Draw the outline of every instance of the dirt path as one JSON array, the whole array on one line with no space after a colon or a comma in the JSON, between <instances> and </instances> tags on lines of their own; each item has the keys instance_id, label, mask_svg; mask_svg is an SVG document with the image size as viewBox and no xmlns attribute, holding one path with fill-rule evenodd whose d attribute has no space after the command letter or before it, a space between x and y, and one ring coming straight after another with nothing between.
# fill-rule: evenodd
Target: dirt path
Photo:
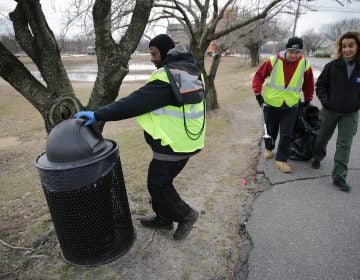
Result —
<instances>
[{"instance_id":1,"label":"dirt path","mask_svg":"<svg viewBox=\"0 0 360 280\"><path fill-rule=\"evenodd\" d=\"M218 96L221 109L209 114L206 145L202 152L190 160L182 173L176 178L175 185L182 196L191 206L200 211L200 216L188 238L179 242L172 239L172 232L150 230L141 227L138 219L145 214L149 214L148 196L144 184L147 176L141 173L135 175L131 174L134 165L140 165L127 158L127 154L121 155L133 221L136 230L137 238L129 252L120 258L106 265L88 268L65 265L59 256L59 248L46 209L44 199L39 191L35 204L37 209L34 215L43 215L42 223L47 219L48 225L30 240L15 239L17 246L32 247L36 248L36 253L24 250L15 250L0 244L0 253L7 257L0 264L8 266L0 269L0 278L16 279L145 279L149 280L182 279L202 280L209 279L233 279L234 272L240 246L244 240L240 230L240 224L243 220L254 195L254 189L250 190L242 182L255 179L255 171L261 135L261 113L251 91L251 69L245 66L238 68L234 58L224 58L217 81ZM109 124L104 133L108 137L134 129L136 123L129 121ZM148 151L140 158L146 162L139 167L146 172L148 161L151 156L141 138L140 141L141 149ZM16 202L1 200L1 207L9 213L11 206L16 210ZM6 229L6 233L1 234L1 238L11 242L11 230L17 231L16 225L8 225L14 229ZM8 173L0 169L2 176ZM142 135L136 129L135 135ZM28 221L22 230L29 226ZM145 208L146 212L138 210ZM138 184L139 188L133 187Z\"/></svg>"}]
</instances>

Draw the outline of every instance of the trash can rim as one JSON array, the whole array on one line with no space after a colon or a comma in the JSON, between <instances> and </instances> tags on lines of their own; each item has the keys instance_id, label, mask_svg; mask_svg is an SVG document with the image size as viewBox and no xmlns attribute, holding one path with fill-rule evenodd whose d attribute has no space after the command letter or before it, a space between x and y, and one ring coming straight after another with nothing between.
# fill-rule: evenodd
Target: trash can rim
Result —
<instances>
[{"instance_id":1,"label":"trash can rim","mask_svg":"<svg viewBox=\"0 0 360 280\"><path fill-rule=\"evenodd\" d=\"M102 152L98 154L94 154L93 156L83 159L77 161L60 163L56 162L52 162L47 159L46 152L43 152L35 158L35 165L36 167L41 169L58 170L65 170L75 168L80 166L82 167L93 164L94 163L100 161L106 157L111 153L119 151L118 150L118 145L115 141L107 139L104 139L106 147Z\"/></svg>"}]
</instances>

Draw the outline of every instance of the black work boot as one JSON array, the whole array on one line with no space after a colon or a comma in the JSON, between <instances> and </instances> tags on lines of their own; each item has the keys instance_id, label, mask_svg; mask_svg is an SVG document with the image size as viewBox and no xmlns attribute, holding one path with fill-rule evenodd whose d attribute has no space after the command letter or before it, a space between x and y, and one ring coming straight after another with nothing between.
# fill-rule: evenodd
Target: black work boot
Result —
<instances>
[{"instance_id":1,"label":"black work boot","mask_svg":"<svg viewBox=\"0 0 360 280\"><path fill-rule=\"evenodd\" d=\"M313 169L319 169L320 167L320 161L313 159L313 160L311 165Z\"/></svg>"},{"instance_id":2,"label":"black work boot","mask_svg":"<svg viewBox=\"0 0 360 280\"><path fill-rule=\"evenodd\" d=\"M172 230L173 228L173 222L158 216L154 216L152 217L146 218L142 218L141 217L140 222L144 227L151 228L167 230Z\"/></svg>"},{"instance_id":3,"label":"black work boot","mask_svg":"<svg viewBox=\"0 0 360 280\"><path fill-rule=\"evenodd\" d=\"M174 239L177 240L181 240L187 237L188 235L191 231L193 227L193 225L196 221L199 215L199 214L196 210L192 209L191 209L190 213L181 220L178 224L178 226L173 236Z\"/></svg>"},{"instance_id":4,"label":"black work boot","mask_svg":"<svg viewBox=\"0 0 360 280\"><path fill-rule=\"evenodd\" d=\"M346 183L346 181L340 178L336 178L338 179L334 179L333 183L341 189L339 190L345 191L346 191L346 192L350 190L350 186Z\"/></svg>"}]
</instances>

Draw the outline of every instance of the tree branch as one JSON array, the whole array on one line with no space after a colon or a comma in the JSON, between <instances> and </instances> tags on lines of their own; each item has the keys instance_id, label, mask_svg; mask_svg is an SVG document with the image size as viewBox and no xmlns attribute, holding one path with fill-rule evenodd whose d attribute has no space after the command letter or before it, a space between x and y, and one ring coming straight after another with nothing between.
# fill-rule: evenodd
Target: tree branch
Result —
<instances>
[{"instance_id":1,"label":"tree branch","mask_svg":"<svg viewBox=\"0 0 360 280\"><path fill-rule=\"evenodd\" d=\"M188 5L186 5L178 1L177 1L179 5L183 7L192 17L194 21L195 25L199 24L199 19L198 17L192 8ZM189 20L190 22L190 19Z\"/></svg>"},{"instance_id":2,"label":"tree branch","mask_svg":"<svg viewBox=\"0 0 360 280\"><path fill-rule=\"evenodd\" d=\"M37 66L41 74L49 89L59 96L71 94L74 94L72 86L61 61L60 52L54 35L48 25L38 0L19 0L15 10L11 15L14 25L15 32L17 40L21 42L21 46Z\"/></svg>"},{"instance_id":3,"label":"tree branch","mask_svg":"<svg viewBox=\"0 0 360 280\"><path fill-rule=\"evenodd\" d=\"M50 106L52 103L53 94L46 87L33 77L33 76L27 68L9 51L8 51L0 41L0 76L5 80L12 86L21 94L42 114L43 109Z\"/></svg>"},{"instance_id":4,"label":"tree branch","mask_svg":"<svg viewBox=\"0 0 360 280\"><path fill-rule=\"evenodd\" d=\"M28 54L30 58L34 61L35 57L35 53L33 47L34 43L34 39L28 27L28 22L24 13L20 5L17 5L14 11L9 14L10 18L13 23L13 25L15 33L15 37L17 41L23 50Z\"/></svg>"},{"instance_id":5,"label":"tree branch","mask_svg":"<svg viewBox=\"0 0 360 280\"><path fill-rule=\"evenodd\" d=\"M93 9L93 15L94 27L96 38L96 45L97 49L100 41L102 46L104 45L110 48L114 48L115 43L111 35L111 0L96 0ZM103 51L107 52L106 48L99 48L97 50L97 54L101 54L102 50ZM100 63L102 62L98 60Z\"/></svg>"},{"instance_id":6,"label":"tree branch","mask_svg":"<svg viewBox=\"0 0 360 280\"><path fill-rule=\"evenodd\" d=\"M266 17L269 11L279 3L283 0L275 0L277 1L272 1L261 13L256 16L252 17L249 19L239 23L233 25L226 29L225 29L213 34L212 35L210 39L213 40L215 40L228 34L233 31L237 29L239 29L252 23L260 19L262 19Z\"/></svg>"},{"instance_id":7,"label":"tree branch","mask_svg":"<svg viewBox=\"0 0 360 280\"><path fill-rule=\"evenodd\" d=\"M136 3L140 3L135 6L129 27L125 34L122 38L119 45L120 49L126 48L130 55L134 52L138 44L133 44L140 41L146 26L147 20L149 18L150 14L153 4L153 0L137 0ZM139 24L140 18L143 23ZM146 19L146 22L143 20Z\"/></svg>"},{"instance_id":8,"label":"tree branch","mask_svg":"<svg viewBox=\"0 0 360 280\"><path fill-rule=\"evenodd\" d=\"M194 34L193 27L189 18L188 17L186 12L181 6L177 0L172 1L174 2L176 9L180 12L183 17L183 21L184 21L188 29L190 34Z\"/></svg>"},{"instance_id":9,"label":"tree branch","mask_svg":"<svg viewBox=\"0 0 360 280\"><path fill-rule=\"evenodd\" d=\"M202 5L200 9L201 17L200 26L205 26L206 24L207 15L209 11L210 0L206 0L204 5L203 6ZM216 1L218 0L213 0Z\"/></svg>"},{"instance_id":10,"label":"tree branch","mask_svg":"<svg viewBox=\"0 0 360 280\"><path fill-rule=\"evenodd\" d=\"M153 4L153 0L137 0L134 8L132 17L128 28L117 45L111 36L111 0L96 0L93 9L93 14L94 26L96 37L96 52L98 64L98 73L94 87L87 108L92 110L112 102L116 99L122 81L129 71L128 64L130 57L136 48L144 32Z\"/></svg>"},{"instance_id":11,"label":"tree branch","mask_svg":"<svg viewBox=\"0 0 360 280\"><path fill-rule=\"evenodd\" d=\"M36 249L32 248L22 247L17 246L13 246L8 244L2 240L0 238L0 243L1 243L5 246L12 249L21 250L33 251Z\"/></svg>"},{"instance_id":12,"label":"tree branch","mask_svg":"<svg viewBox=\"0 0 360 280\"><path fill-rule=\"evenodd\" d=\"M165 17L168 18L174 18L181 24L185 31L186 32L187 32L190 38L194 36L194 33L190 33L192 32L192 28L190 31L188 28L188 27L182 18L171 12L166 10L166 11L163 12L170 15Z\"/></svg>"},{"instance_id":13,"label":"tree branch","mask_svg":"<svg viewBox=\"0 0 360 280\"><path fill-rule=\"evenodd\" d=\"M218 14L218 2L215 0L213 2L213 22Z\"/></svg>"},{"instance_id":14,"label":"tree branch","mask_svg":"<svg viewBox=\"0 0 360 280\"><path fill-rule=\"evenodd\" d=\"M202 5L200 1L198 0L194 0L195 3L200 10L202 6Z\"/></svg>"},{"instance_id":15,"label":"tree branch","mask_svg":"<svg viewBox=\"0 0 360 280\"><path fill-rule=\"evenodd\" d=\"M214 19L212 25L214 25L216 29L216 27L219 21L223 18L224 14L224 13L226 9L233 1L234 0L228 0L222 8L221 8L220 12L216 17L214 13Z\"/></svg>"}]
</instances>

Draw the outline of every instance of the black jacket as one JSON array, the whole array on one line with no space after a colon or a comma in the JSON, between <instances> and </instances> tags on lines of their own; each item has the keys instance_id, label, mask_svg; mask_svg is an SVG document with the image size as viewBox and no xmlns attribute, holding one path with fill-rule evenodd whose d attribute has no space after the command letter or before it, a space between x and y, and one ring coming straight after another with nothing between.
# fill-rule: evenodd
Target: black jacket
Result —
<instances>
[{"instance_id":1,"label":"black jacket","mask_svg":"<svg viewBox=\"0 0 360 280\"><path fill-rule=\"evenodd\" d=\"M337 113L344 114L357 111L360 107L360 67L359 63L356 63L349 80L345 61L341 58L332 61L325 65L323 70L317 80L316 85L316 94L320 101L322 106Z\"/></svg>"},{"instance_id":2,"label":"black jacket","mask_svg":"<svg viewBox=\"0 0 360 280\"><path fill-rule=\"evenodd\" d=\"M178 106L178 104L170 84L159 80L155 80L148 83L142 87L128 95L95 111L95 119L98 121L115 121L135 117L169 105ZM171 155L180 155L193 154L197 152L191 153L176 153L168 146L161 146L161 139L154 140L149 134L144 131L145 140L151 147L154 152ZM168 56L166 58L159 67L179 62L186 62L192 64L196 64L191 53L187 52L185 53L179 53L178 55ZM200 69L197 65L198 70L200 76Z\"/></svg>"}]
</instances>

